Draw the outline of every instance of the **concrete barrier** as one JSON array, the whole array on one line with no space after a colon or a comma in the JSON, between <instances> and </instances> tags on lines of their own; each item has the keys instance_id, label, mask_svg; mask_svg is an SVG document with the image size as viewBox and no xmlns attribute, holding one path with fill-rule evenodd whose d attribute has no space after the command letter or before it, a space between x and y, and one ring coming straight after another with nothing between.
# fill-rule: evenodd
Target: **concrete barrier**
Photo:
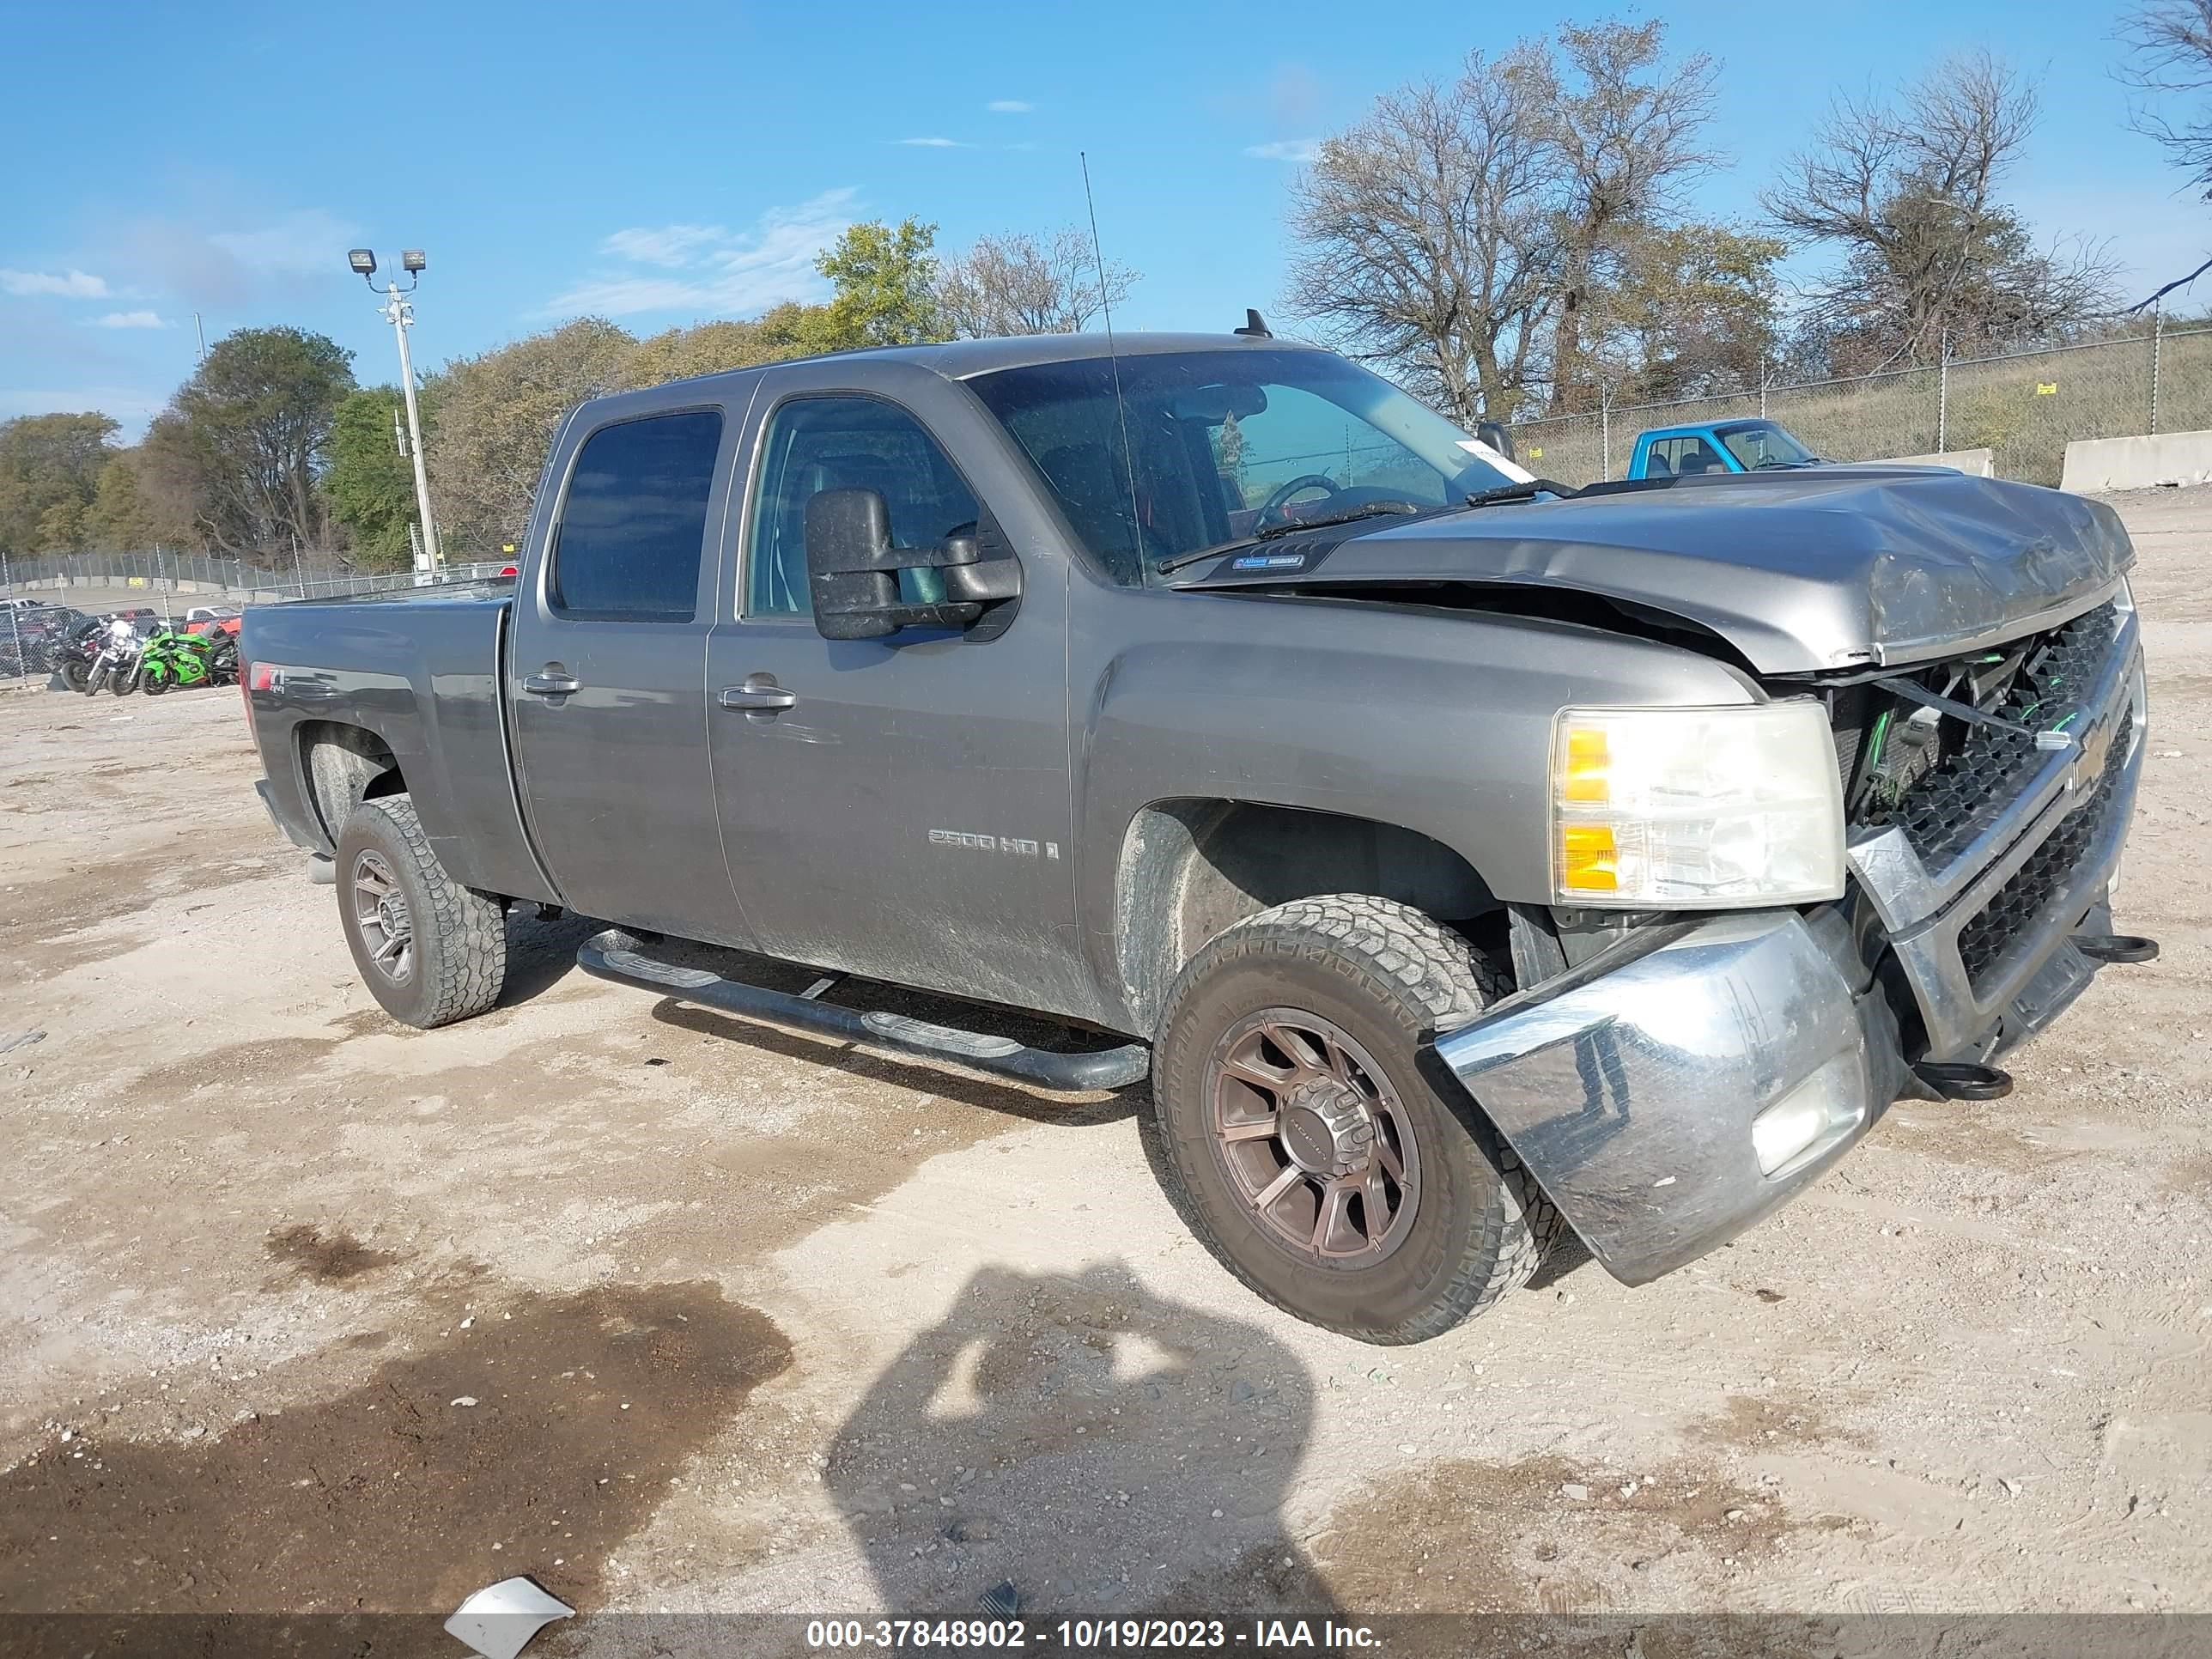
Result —
<instances>
[{"instance_id":1,"label":"concrete barrier","mask_svg":"<svg viewBox=\"0 0 2212 1659\"><path fill-rule=\"evenodd\" d=\"M1877 464L1951 467L1971 477L1994 477L1994 450L1989 447L1964 450L1887 458Z\"/></svg>"},{"instance_id":2,"label":"concrete barrier","mask_svg":"<svg viewBox=\"0 0 2212 1659\"><path fill-rule=\"evenodd\" d=\"M2078 493L2099 493L2164 485L2212 483L2212 431L2191 432L2069 441L2065 450L2061 488Z\"/></svg>"}]
</instances>

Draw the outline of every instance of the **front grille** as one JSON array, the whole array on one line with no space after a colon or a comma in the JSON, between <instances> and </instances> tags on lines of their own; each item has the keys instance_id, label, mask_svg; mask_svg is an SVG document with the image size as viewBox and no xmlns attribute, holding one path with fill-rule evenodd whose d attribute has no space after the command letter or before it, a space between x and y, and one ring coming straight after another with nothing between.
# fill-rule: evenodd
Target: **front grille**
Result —
<instances>
[{"instance_id":1,"label":"front grille","mask_svg":"<svg viewBox=\"0 0 2212 1659\"><path fill-rule=\"evenodd\" d=\"M2010 805L2047 757L2028 736L1985 726L1969 726L1947 755L1938 734L1910 726L1911 705L1901 704L1880 727L1887 741L1909 741L1892 735L1914 731L1917 743L1900 752L1880 756L1857 820L1872 827L1896 823L1924 865L1938 870L1950 862ZM2094 687L2119 627L2118 607L2109 603L2037 638L2013 679L1985 708L2005 720L2045 730L2058 725Z\"/></svg>"},{"instance_id":2,"label":"front grille","mask_svg":"<svg viewBox=\"0 0 2212 1659\"><path fill-rule=\"evenodd\" d=\"M2014 938L2033 923L2090 849L2111 812L2115 788L2130 757L2134 710L2123 703L2101 773L2081 800L1981 910L1961 928L1957 943L1968 981L1978 989L1984 976L2002 962Z\"/></svg>"}]
</instances>

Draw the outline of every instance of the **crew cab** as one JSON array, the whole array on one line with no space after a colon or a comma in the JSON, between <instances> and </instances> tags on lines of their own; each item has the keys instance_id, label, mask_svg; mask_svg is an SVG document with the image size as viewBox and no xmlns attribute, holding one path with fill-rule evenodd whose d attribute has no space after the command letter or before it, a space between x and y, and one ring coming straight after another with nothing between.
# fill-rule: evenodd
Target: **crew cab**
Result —
<instances>
[{"instance_id":1,"label":"crew cab","mask_svg":"<svg viewBox=\"0 0 2212 1659\"><path fill-rule=\"evenodd\" d=\"M1564 488L1541 483L1393 385L1331 354L1251 333L968 341L775 363L592 401L553 441L514 582L249 609L242 634L246 695L275 822L335 879L339 921L368 987L395 1019L427 1029L483 1012L501 994L511 908L573 910L604 924L579 952L586 971L647 991L1056 1090L1149 1087L1166 1178L1209 1248L1249 1287L1303 1318L1375 1343L1430 1338L1523 1284L1563 1224L1623 1282L1650 1281L1715 1248L1820 1179L1898 1097L2002 1094L2005 1051L2057 1019L2105 963L2154 956L2108 908L2143 757L2144 686L2125 532L2105 505L2021 484L1873 466ZM1051 1024L1023 1042L884 988L1018 1011Z\"/></svg>"}]
</instances>

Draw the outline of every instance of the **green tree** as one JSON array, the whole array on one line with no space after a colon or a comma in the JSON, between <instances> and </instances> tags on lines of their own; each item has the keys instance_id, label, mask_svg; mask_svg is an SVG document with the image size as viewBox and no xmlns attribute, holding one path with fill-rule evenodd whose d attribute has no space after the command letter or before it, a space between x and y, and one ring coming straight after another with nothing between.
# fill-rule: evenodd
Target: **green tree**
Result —
<instances>
[{"instance_id":1,"label":"green tree","mask_svg":"<svg viewBox=\"0 0 2212 1659\"><path fill-rule=\"evenodd\" d=\"M933 252L937 226L907 217L896 228L877 221L850 225L833 247L818 257L816 268L834 284L835 294L821 322L827 326L817 349L835 349L923 343L945 338L935 295L939 264Z\"/></svg>"},{"instance_id":2,"label":"green tree","mask_svg":"<svg viewBox=\"0 0 2212 1659\"><path fill-rule=\"evenodd\" d=\"M349 353L325 337L289 326L240 331L216 343L204 362L149 428L145 447L151 469L190 506L201 532L217 548L242 554L288 552L293 538L306 545L323 541L326 520L319 483L337 406L354 388Z\"/></svg>"},{"instance_id":3,"label":"green tree","mask_svg":"<svg viewBox=\"0 0 2212 1659\"><path fill-rule=\"evenodd\" d=\"M94 551L138 551L159 545L178 545L194 540L190 520L178 521L163 514L161 502L143 481L143 452L135 448L115 451L100 474L95 496L84 520L84 546Z\"/></svg>"},{"instance_id":4,"label":"green tree","mask_svg":"<svg viewBox=\"0 0 2212 1659\"><path fill-rule=\"evenodd\" d=\"M112 453L107 443L118 428L116 421L97 411L27 416L0 423L0 550L21 556L52 550L74 550L82 539L82 513L94 499L100 476ZM67 544L56 550L57 539Z\"/></svg>"},{"instance_id":5,"label":"green tree","mask_svg":"<svg viewBox=\"0 0 2212 1659\"><path fill-rule=\"evenodd\" d=\"M333 518L349 531L355 562L369 568L401 569L411 564L413 550L408 526L417 518L412 467L398 442L395 415L404 422L401 389L388 386L355 390L337 407L321 484ZM434 430L434 412L426 398L417 398L425 427Z\"/></svg>"},{"instance_id":6,"label":"green tree","mask_svg":"<svg viewBox=\"0 0 2212 1659\"><path fill-rule=\"evenodd\" d=\"M1788 251L1782 239L1716 224L1689 223L1663 228L1645 227L1620 239L1612 278L1583 320L1582 340L1595 374L1610 383L1613 403L1631 403L1716 395L1759 385L1764 365L1780 350L1779 282L1774 268Z\"/></svg>"},{"instance_id":7,"label":"green tree","mask_svg":"<svg viewBox=\"0 0 2212 1659\"><path fill-rule=\"evenodd\" d=\"M434 432L426 439L426 460L442 539L450 558L487 554L519 538L530 515L553 438L564 417L582 401L632 386L638 343L627 331L605 319L586 318L447 365L427 383L438 413Z\"/></svg>"}]
</instances>

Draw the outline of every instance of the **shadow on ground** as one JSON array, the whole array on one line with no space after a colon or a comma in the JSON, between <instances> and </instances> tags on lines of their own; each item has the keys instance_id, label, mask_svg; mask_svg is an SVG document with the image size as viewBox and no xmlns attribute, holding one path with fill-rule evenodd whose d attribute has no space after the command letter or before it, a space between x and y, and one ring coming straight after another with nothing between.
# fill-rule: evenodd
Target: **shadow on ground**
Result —
<instances>
[{"instance_id":1,"label":"shadow on ground","mask_svg":"<svg viewBox=\"0 0 2212 1659\"><path fill-rule=\"evenodd\" d=\"M1073 1274L1030 1274L993 1267L974 1275L941 1321L917 1336L876 1381L836 1437L824 1480L872 1570L883 1607L962 1617L1016 1604L1034 1622L1065 1617L1299 1610L1310 1617L1334 1606L1284 1522L1282 1505L1312 1429L1313 1385L1297 1358L1257 1328L1156 1296L1117 1263Z\"/></svg>"}]
</instances>

